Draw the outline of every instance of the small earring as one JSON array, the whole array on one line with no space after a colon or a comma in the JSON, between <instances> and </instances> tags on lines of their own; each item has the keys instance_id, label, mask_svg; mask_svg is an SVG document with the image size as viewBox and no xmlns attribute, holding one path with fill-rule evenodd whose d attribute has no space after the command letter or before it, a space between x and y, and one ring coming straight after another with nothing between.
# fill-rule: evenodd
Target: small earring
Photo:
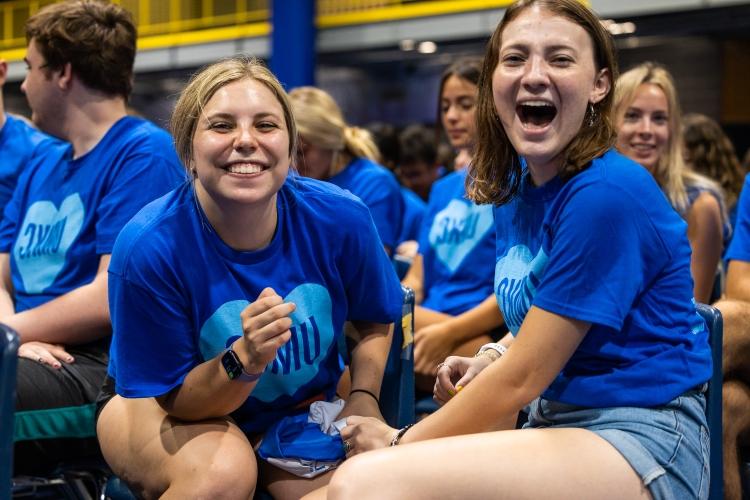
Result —
<instances>
[{"instance_id":1,"label":"small earring","mask_svg":"<svg viewBox=\"0 0 750 500\"><path fill-rule=\"evenodd\" d=\"M596 111L593 104L589 101L588 112L589 117L588 120L588 125L589 127L593 127L595 125L596 121Z\"/></svg>"}]
</instances>

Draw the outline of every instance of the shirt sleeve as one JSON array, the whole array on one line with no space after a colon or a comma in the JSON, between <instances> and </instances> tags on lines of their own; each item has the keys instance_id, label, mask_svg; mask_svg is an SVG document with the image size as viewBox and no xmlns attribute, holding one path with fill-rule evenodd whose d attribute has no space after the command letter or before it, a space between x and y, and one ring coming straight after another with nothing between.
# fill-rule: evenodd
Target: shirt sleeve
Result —
<instances>
[{"instance_id":1,"label":"shirt sleeve","mask_svg":"<svg viewBox=\"0 0 750 500\"><path fill-rule=\"evenodd\" d=\"M750 173L745 179L744 185L740 195L737 207L737 218L733 236L726 255L726 260L737 260L750 262Z\"/></svg>"},{"instance_id":2,"label":"shirt sleeve","mask_svg":"<svg viewBox=\"0 0 750 500\"><path fill-rule=\"evenodd\" d=\"M116 380L116 392L125 397L153 397L163 395L182 383L185 377L199 361L196 357L195 337L189 333L194 330L183 305L158 294L153 290L110 271L109 278L109 298L113 329L109 375Z\"/></svg>"},{"instance_id":3,"label":"shirt sleeve","mask_svg":"<svg viewBox=\"0 0 750 500\"><path fill-rule=\"evenodd\" d=\"M177 167L164 155L153 151L154 145L145 145L130 152L122 162L97 208L97 221L96 225L97 241L97 254L111 253L116 238L123 227L137 212L147 204L177 187L181 181Z\"/></svg>"},{"instance_id":4,"label":"shirt sleeve","mask_svg":"<svg viewBox=\"0 0 750 500\"><path fill-rule=\"evenodd\" d=\"M635 199L610 185L595 184L585 186L558 200L544 221L542 249L547 255L546 267L533 304L541 308L563 316L620 329L636 298L657 271L665 265L669 258L669 251L645 211Z\"/></svg>"},{"instance_id":5,"label":"shirt sleeve","mask_svg":"<svg viewBox=\"0 0 750 500\"><path fill-rule=\"evenodd\" d=\"M401 316L401 307L403 299L400 282L388 257L379 241L377 230L370 215L360 204L352 213L358 216L359 222L349 226L357 229L348 233L339 265L342 270L342 276L345 286L349 311L348 320L370 321L380 323L389 323L397 321Z\"/></svg>"}]
</instances>

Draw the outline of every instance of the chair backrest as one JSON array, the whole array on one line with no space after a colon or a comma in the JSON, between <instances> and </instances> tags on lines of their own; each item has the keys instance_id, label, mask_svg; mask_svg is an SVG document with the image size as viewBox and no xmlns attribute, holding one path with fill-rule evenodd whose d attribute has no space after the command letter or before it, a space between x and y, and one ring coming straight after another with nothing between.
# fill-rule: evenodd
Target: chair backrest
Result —
<instances>
[{"instance_id":1,"label":"chair backrest","mask_svg":"<svg viewBox=\"0 0 750 500\"><path fill-rule=\"evenodd\" d=\"M410 288L402 286L404 297L401 324L395 324L392 343L382 382L380 397L380 404L381 412L390 426L398 428L402 427L415 421L415 414L413 342L414 322L415 294Z\"/></svg>"},{"instance_id":2,"label":"chair backrest","mask_svg":"<svg viewBox=\"0 0 750 500\"><path fill-rule=\"evenodd\" d=\"M709 500L723 500L722 409L722 385L723 381L722 364L723 320L720 312L717 308L704 304L697 304L697 310L706 322L709 333L709 338L712 354L713 370L706 396L706 408L707 420L710 436L710 479Z\"/></svg>"},{"instance_id":3,"label":"chair backrest","mask_svg":"<svg viewBox=\"0 0 750 500\"><path fill-rule=\"evenodd\" d=\"M19 345L19 341L17 333L9 327L0 322L0 499L10 498L12 480L13 458L13 438L17 359L17 353Z\"/></svg>"}]
</instances>

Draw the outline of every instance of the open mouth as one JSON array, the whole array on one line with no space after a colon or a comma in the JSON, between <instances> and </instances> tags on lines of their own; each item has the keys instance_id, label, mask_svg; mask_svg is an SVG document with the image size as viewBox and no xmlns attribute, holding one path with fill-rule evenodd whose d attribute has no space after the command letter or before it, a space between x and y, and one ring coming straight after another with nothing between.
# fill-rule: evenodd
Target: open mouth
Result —
<instances>
[{"instance_id":1,"label":"open mouth","mask_svg":"<svg viewBox=\"0 0 750 500\"><path fill-rule=\"evenodd\" d=\"M516 111L523 125L528 127L543 128L550 124L557 114L557 108L552 104L545 101L528 101L517 105Z\"/></svg>"}]
</instances>

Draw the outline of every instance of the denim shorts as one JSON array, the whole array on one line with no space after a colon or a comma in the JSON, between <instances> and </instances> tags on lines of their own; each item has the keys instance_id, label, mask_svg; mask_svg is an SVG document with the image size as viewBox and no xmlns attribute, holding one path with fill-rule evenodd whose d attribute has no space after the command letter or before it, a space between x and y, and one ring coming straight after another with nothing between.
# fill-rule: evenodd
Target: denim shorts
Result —
<instances>
[{"instance_id":1,"label":"denim shorts","mask_svg":"<svg viewBox=\"0 0 750 500\"><path fill-rule=\"evenodd\" d=\"M706 402L702 390L691 390L660 407L649 408L627 407L599 408L585 408L539 398L531 403L528 423L524 427L542 428L550 427L582 428L592 431L613 445L624 457L640 477L655 500L690 499L708 499L709 479L709 436L705 413ZM721 481L721 477L714 479Z\"/></svg>"}]
</instances>

